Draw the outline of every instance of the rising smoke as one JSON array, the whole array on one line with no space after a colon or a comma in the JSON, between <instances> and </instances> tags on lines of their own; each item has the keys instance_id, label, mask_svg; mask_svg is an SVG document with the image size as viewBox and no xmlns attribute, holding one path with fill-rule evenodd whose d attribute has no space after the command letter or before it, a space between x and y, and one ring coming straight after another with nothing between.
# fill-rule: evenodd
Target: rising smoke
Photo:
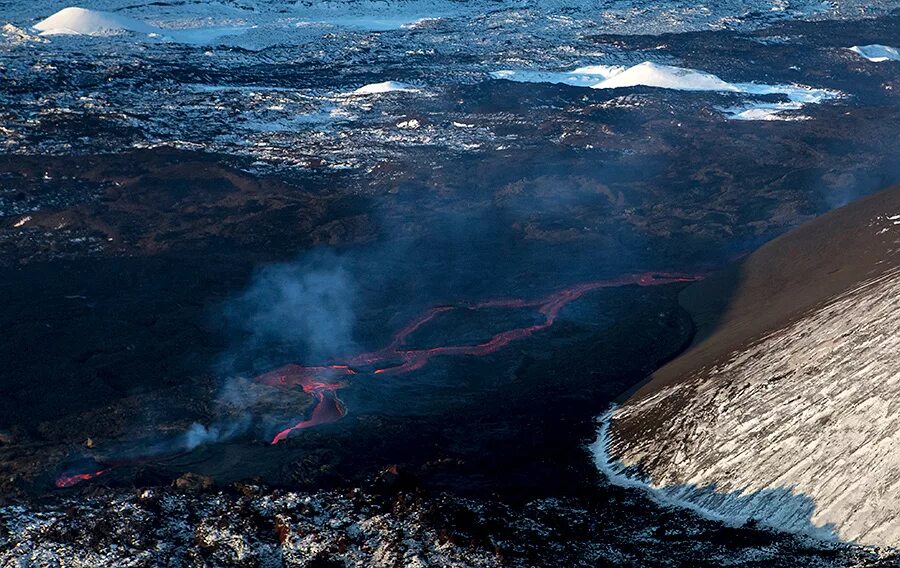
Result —
<instances>
[{"instance_id":1,"label":"rising smoke","mask_svg":"<svg viewBox=\"0 0 900 568\"><path fill-rule=\"evenodd\" d=\"M253 380L254 375L292 361L322 361L353 353L355 346L353 335L355 324L356 286L343 258L327 251L316 251L291 262L272 264L258 270L245 290L225 303L218 315L223 318L234 339L232 347L222 356L218 371L222 378L215 401L216 417L208 426L195 421L183 433L141 449L146 455L162 455L190 451L202 445L226 441L254 430L263 437L268 437L273 426L297 419L297 411L307 406L310 397L300 389L276 389Z\"/></svg>"},{"instance_id":2,"label":"rising smoke","mask_svg":"<svg viewBox=\"0 0 900 568\"><path fill-rule=\"evenodd\" d=\"M225 306L225 317L229 327L237 334L237 343L231 352L260 352L290 350L293 359L323 360L345 355L354 349L353 334L355 323L356 286L342 258L332 253L317 251L293 262L275 264L264 267L255 274L249 288Z\"/></svg>"},{"instance_id":3,"label":"rising smoke","mask_svg":"<svg viewBox=\"0 0 900 568\"><path fill-rule=\"evenodd\" d=\"M226 441L245 432L250 425L250 419L249 415L245 415L237 420L229 422L221 422L208 426L195 422L183 433L181 437L175 444L183 451L190 451L202 445L224 441Z\"/></svg>"},{"instance_id":4,"label":"rising smoke","mask_svg":"<svg viewBox=\"0 0 900 568\"><path fill-rule=\"evenodd\" d=\"M179 443L189 450L203 444L227 440L254 428L265 430L272 424L295 418L297 409L305 406L303 393L291 394L257 383L248 377L292 361L321 362L343 357L355 351L354 330L356 322L357 286L344 258L330 251L316 250L293 261L268 265L258 270L245 290L225 303L220 314L233 338L231 348L221 357L218 372L223 377L216 402L220 419L208 427L194 423Z\"/></svg>"}]
</instances>

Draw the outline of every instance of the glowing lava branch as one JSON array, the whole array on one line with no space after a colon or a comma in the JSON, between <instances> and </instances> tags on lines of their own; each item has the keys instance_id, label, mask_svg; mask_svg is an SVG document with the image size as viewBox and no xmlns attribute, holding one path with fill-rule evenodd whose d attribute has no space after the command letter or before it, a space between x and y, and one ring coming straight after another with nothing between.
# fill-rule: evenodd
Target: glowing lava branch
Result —
<instances>
[{"instance_id":1,"label":"glowing lava branch","mask_svg":"<svg viewBox=\"0 0 900 568\"><path fill-rule=\"evenodd\" d=\"M57 488L66 488L71 487L79 483L92 479L109 471L109 468L96 471L84 473L78 473L70 475L64 475L57 478L54 483Z\"/></svg>"},{"instance_id":2,"label":"glowing lava branch","mask_svg":"<svg viewBox=\"0 0 900 568\"><path fill-rule=\"evenodd\" d=\"M703 276L678 273L643 273L622 276L614 279L587 282L564 289L539 299L500 298L456 306L439 306L431 308L395 333L390 343L383 349L351 357L345 363L325 366L304 366L291 364L257 377L257 381L273 386L300 386L314 397L315 403L309 418L277 433L270 443L276 444L286 438L292 431L337 421L346 414L346 408L334 392L347 385L343 383L333 383L331 379L361 373L354 368L374 367L373 375L391 374L396 375L407 374L425 367L434 356L483 356L493 353L516 341L527 338L554 325L561 310L570 303L589 293L600 289L630 285L649 286L700 280ZM475 310L491 308L533 308L544 317L543 323L499 332L483 343L472 345L444 346L421 349L407 349L403 347L409 336L438 315L459 308Z\"/></svg>"},{"instance_id":3,"label":"glowing lava branch","mask_svg":"<svg viewBox=\"0 0 900 568\"><path fill-rule=\"evenodd\" d=\"M425 367L433 357L466 355L483 356L493 353L516 341L527 338L554 325L561 310L570 303L589 293L600 289L630 285L649 286L701 280L702 276L678 273L643 273L579 284L537 299L503 298L487 300L472 304L449 305L432 307L395 333L388 345L380 350L356 355L339 364L317 366L287 365L256 377L256 381L269 386L287 388L299 386L313 398L314 404L308 418L278 432L270 442L276 444L287 438L291 432L337 421L347 414L346 407L337 395L337 391L349 385L340 379L360 374L385 375L404 375ZM489 308L532 308L544 317L541 323L499 332L483 343L472 345L455 345L418 349L404 348L409 336L439 315L457 309L481 310ZM68 488L106 473L115 467L147 462L160 457L159 452L144 456L96 464L100 469L79 473L66 472L54 481L57 488Z\"/></svg>"},{"instance_id":4,"label":"glowing lava branch","mask_svg":"<svg viewBox=\"0 0 900 568\"><path fill-rule=\"evenodd\" d=\"M347 365L337 365L313 367L307 367L291 364L256 377L256 381L272 386L299 386L307 393L311 394L315 402L309 418L279 432L270 443L275 444L284 439L293 431L337 421L346 414L346 408L340 399L336 396L335 391L345 387L347 383L333 382L327 380L339 376L353 375L357 373Z\"/></svg>"}]
</instances>

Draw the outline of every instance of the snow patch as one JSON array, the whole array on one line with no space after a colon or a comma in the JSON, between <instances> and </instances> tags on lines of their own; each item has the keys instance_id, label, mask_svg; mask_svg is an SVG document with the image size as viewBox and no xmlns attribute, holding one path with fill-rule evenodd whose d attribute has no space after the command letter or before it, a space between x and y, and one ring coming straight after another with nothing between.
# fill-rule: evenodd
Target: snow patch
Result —
<instances>
[{"instance_id":1,"label":"snow patch","mask_svg":"<svg viewBox=\"0 0 900 568\"><path fill-rule=\"evenodd\" d=\"M797 110L808 104L821 103L840 96L840 92L801 85L770 85L759 83L731 83L706 72L647 61L630 67L598 65L579 68L569 72L556 72L503 70L492 73L492 77L520 82L565 84L596 89L611 89L636 87L640 86L685 91L737 93L752 96L778 95L787 98L787 102L772 103L768 102L753 102L736 107L719 109L730 118L741 120L799 120L807 117L781 116L784 111Z\"/></svg>"},{"instance_id":2,"label":"snow patch","mask_svg":"<svg viewBox=\"0 0 900 568\"><path fill-rule=\"evenodd\" d=\"M896 48L878 44L873 44L864 46L854 46L847 49L872 62L900 61L900 51Z\"/></svg>"},{"instance_id":3,"label":"snow patch","mask_svg":"<svg viewBox=\"0 0 900 568\"><path fill-rule=\"evenodd\" d=\"M100 37L133 33L142 34L148 37L177 43L198 44L206 44L227 36L239 35L247 31L247 27L202 27L182 29L166 29L150 25L144 22L115 13L86 9L78 7L67 7L32 26L42 36L53 36L66 35Z\"/></svg>"},{"instance_id":4,"label":"snow patch","mask_svg":"<svg viewBox=\"0 0 900 568\"><path fill-rule=\"evenodd\" d=\"M352 92L351 95L360 96L379 94L394 92L418 92L418 90L410 85L395 81L387 81L378 83L368 84L361 87Z\"/></svg>"},{"instance_id":5,"label":"snow patch","mask_svg":"<svg viewBox=\"0 0 900 568\"><path fill-rule=\"evenodd\" d=\"M594 87L599 82L625 70L623 66L594 65L579 68L569 72L554 72L519 70L503 70L490 73L494 79L505 79L516 82L533 83L565 84L580 87Z\"/></svg>"},{"instance_id":6,"label":"snow patch","mask_svg":"<svg viewBox=\"0 0 900 568\"><path fill-rule=\"evenodd\" d=\"M83 35L96 36L120 34L126 32L135 32L148 34L160 32L161 30L137 20L112 13L92 10L76 7L67 7L34 25L34 29L38 31L43 35Z\"/></svg>"},{"instance_id":7,"label":"snow patch","mask_svg":"<svg viewBox=\"0 0 900 568\"><path fill-rule=\"evenodd\" d=\"M30 34L22 29L11 24L4 24L0 30L0 35L7 45L16 45L29 42L45 43L49 40Z\"/></svg>"},{"instance_id":8,"label":"snow patch","mask_svg":"<svg viewBox=\"0 0 900 568\"><path fill-rule=\"evenodd\" d=\"M809 116L793 114L786 114L786 111L794 111L803 108L803 103L788 102L786 103L749 103L745 105L737 107L719 108L718 110L723 113L731 120L750 121L796 121L811 120Z\"/></svg>"}]
</instances>

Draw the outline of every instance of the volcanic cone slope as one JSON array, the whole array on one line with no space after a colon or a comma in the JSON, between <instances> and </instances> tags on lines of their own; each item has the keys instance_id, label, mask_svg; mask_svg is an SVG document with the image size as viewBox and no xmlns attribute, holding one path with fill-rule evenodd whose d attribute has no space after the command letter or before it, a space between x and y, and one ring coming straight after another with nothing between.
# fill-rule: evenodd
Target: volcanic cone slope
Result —
<instances>
[{"instance_id":1,"label":"volcanic cone slope","mask_svg":"<svg viewBox=\"0 0 900 568\"><path fill-rule=\"evenodd\" d=\"M730 270L687 289L681 299L698 324L697 339L687 352L661 369L607 417L595 448L598 465L619 482L644 485L664 500L737 521L753 519L773 527L877 545L900 545L900 373L897 366L900 336L900 188L894 187L832 212L773 241Z\"/></svg>"}]
</instances>

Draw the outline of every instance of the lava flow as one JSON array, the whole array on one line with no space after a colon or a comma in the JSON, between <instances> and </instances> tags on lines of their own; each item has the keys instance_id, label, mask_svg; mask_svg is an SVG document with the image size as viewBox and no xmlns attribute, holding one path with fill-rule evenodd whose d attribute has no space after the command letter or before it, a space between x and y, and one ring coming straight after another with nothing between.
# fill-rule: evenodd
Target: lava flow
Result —
<instances>
[{"instance_id":1,"label":"lava flow","mask_svg":"<svg viewBox=\"0 0 900 568\"><path fill-rule=\"evenodd\" d=\"M402 375L421 369L434 357L461 355L484 356L495 352L514 342L531 336L554 325L561 310L570 303L595 290L629 285L648 286L700 280L703 276L678 273L643 273L622 276L617 278L583 283L559 291L542 298L532 300L512 298L491 299L472 304L432 307L394 334L391 342L380 350L351 357L341 364L322 366L306 366L291 364L257 377L257 381L274 386L301 386L305 392L312 394L316 402L309 418L277 433L270 443L275 444L285 439L292 431L336 421L346 415L346 408L334 392L347 384L330 381L337 378L360 374L359 367L374 367L373 375ZM542 323L497 333L485 342L474 345L443 346L421 349L408 349L403 346L410 335L440 314L459 308L475 310L490 308L533 308L544 317Z\"/></svg>"},{"instance_id":2,"label":"lava flow","mask_svg":"<svg viewBox=\"0 0 900 568\"><path fill-rule=\"evenodd\" d=\"M311 427L318 425L337 421L346 414L346 409L341 400L336 396L335 391L346 386L345 383L326 382L322 379L335 376L337 374L356 374L349 366L338 365L319 367L304 367L297 365L287 365L281 368L257 377L256 381L272 386L301 386L303 390L313 396L315 403L309 418L279 432L270 443L275 444L287 437L292 431Z\"/></svg>"},{"instance_id":3,"label":"lava flow","mask_svg":"<svg viewBox=\"0 0 900 568\"><path fill-rule=\"evenodd\" d=\"M554 325L561 310L570 303L589 293L600 289L630 285L649 286L700 280L703 276L678 273L642 273L622 276L614 279L587 282L563 289L542 298L534 299L506 298L486 300L472 304L444 305L430 308L394 334L389 344L380 350L359 354L337 364L314 366L290 364L255 377L255 381L274 387L288 388L299 387L312 396L314 404L308 418L281 430L271 439L271 444L277 444L287 438L291 432L337 421L347 414L346 407L337 395L337 391L348 386L346 379L355 375L404 375L422 368L434 357L467 355L482 356L493 353L516 341L527 338ZM406 348L405 344L409 336L440 314L457 309L481 310L490 308L531 308L544 317L542 323L498 332L482 343L473 345L452 345L418 349ZM97 464L95 470L79 473L68 472L55 480L56 487L65 488L99 476L120 465L143 463L152 459L152 454L141 457Z\"/></svg>"},{"instance_id":4,"label":"lava flow","mask_svg":"<svg viewBox=\"0 0 900 568\"><path fill-rule=\"evenodd\" d=\"M57 488L64 488L71 487L81 482L89 480L106 473L110 469L106 468L91 472L77 473L70 475L63 475L57 478L54 483Z\"/></svg>"}]
</instances>

